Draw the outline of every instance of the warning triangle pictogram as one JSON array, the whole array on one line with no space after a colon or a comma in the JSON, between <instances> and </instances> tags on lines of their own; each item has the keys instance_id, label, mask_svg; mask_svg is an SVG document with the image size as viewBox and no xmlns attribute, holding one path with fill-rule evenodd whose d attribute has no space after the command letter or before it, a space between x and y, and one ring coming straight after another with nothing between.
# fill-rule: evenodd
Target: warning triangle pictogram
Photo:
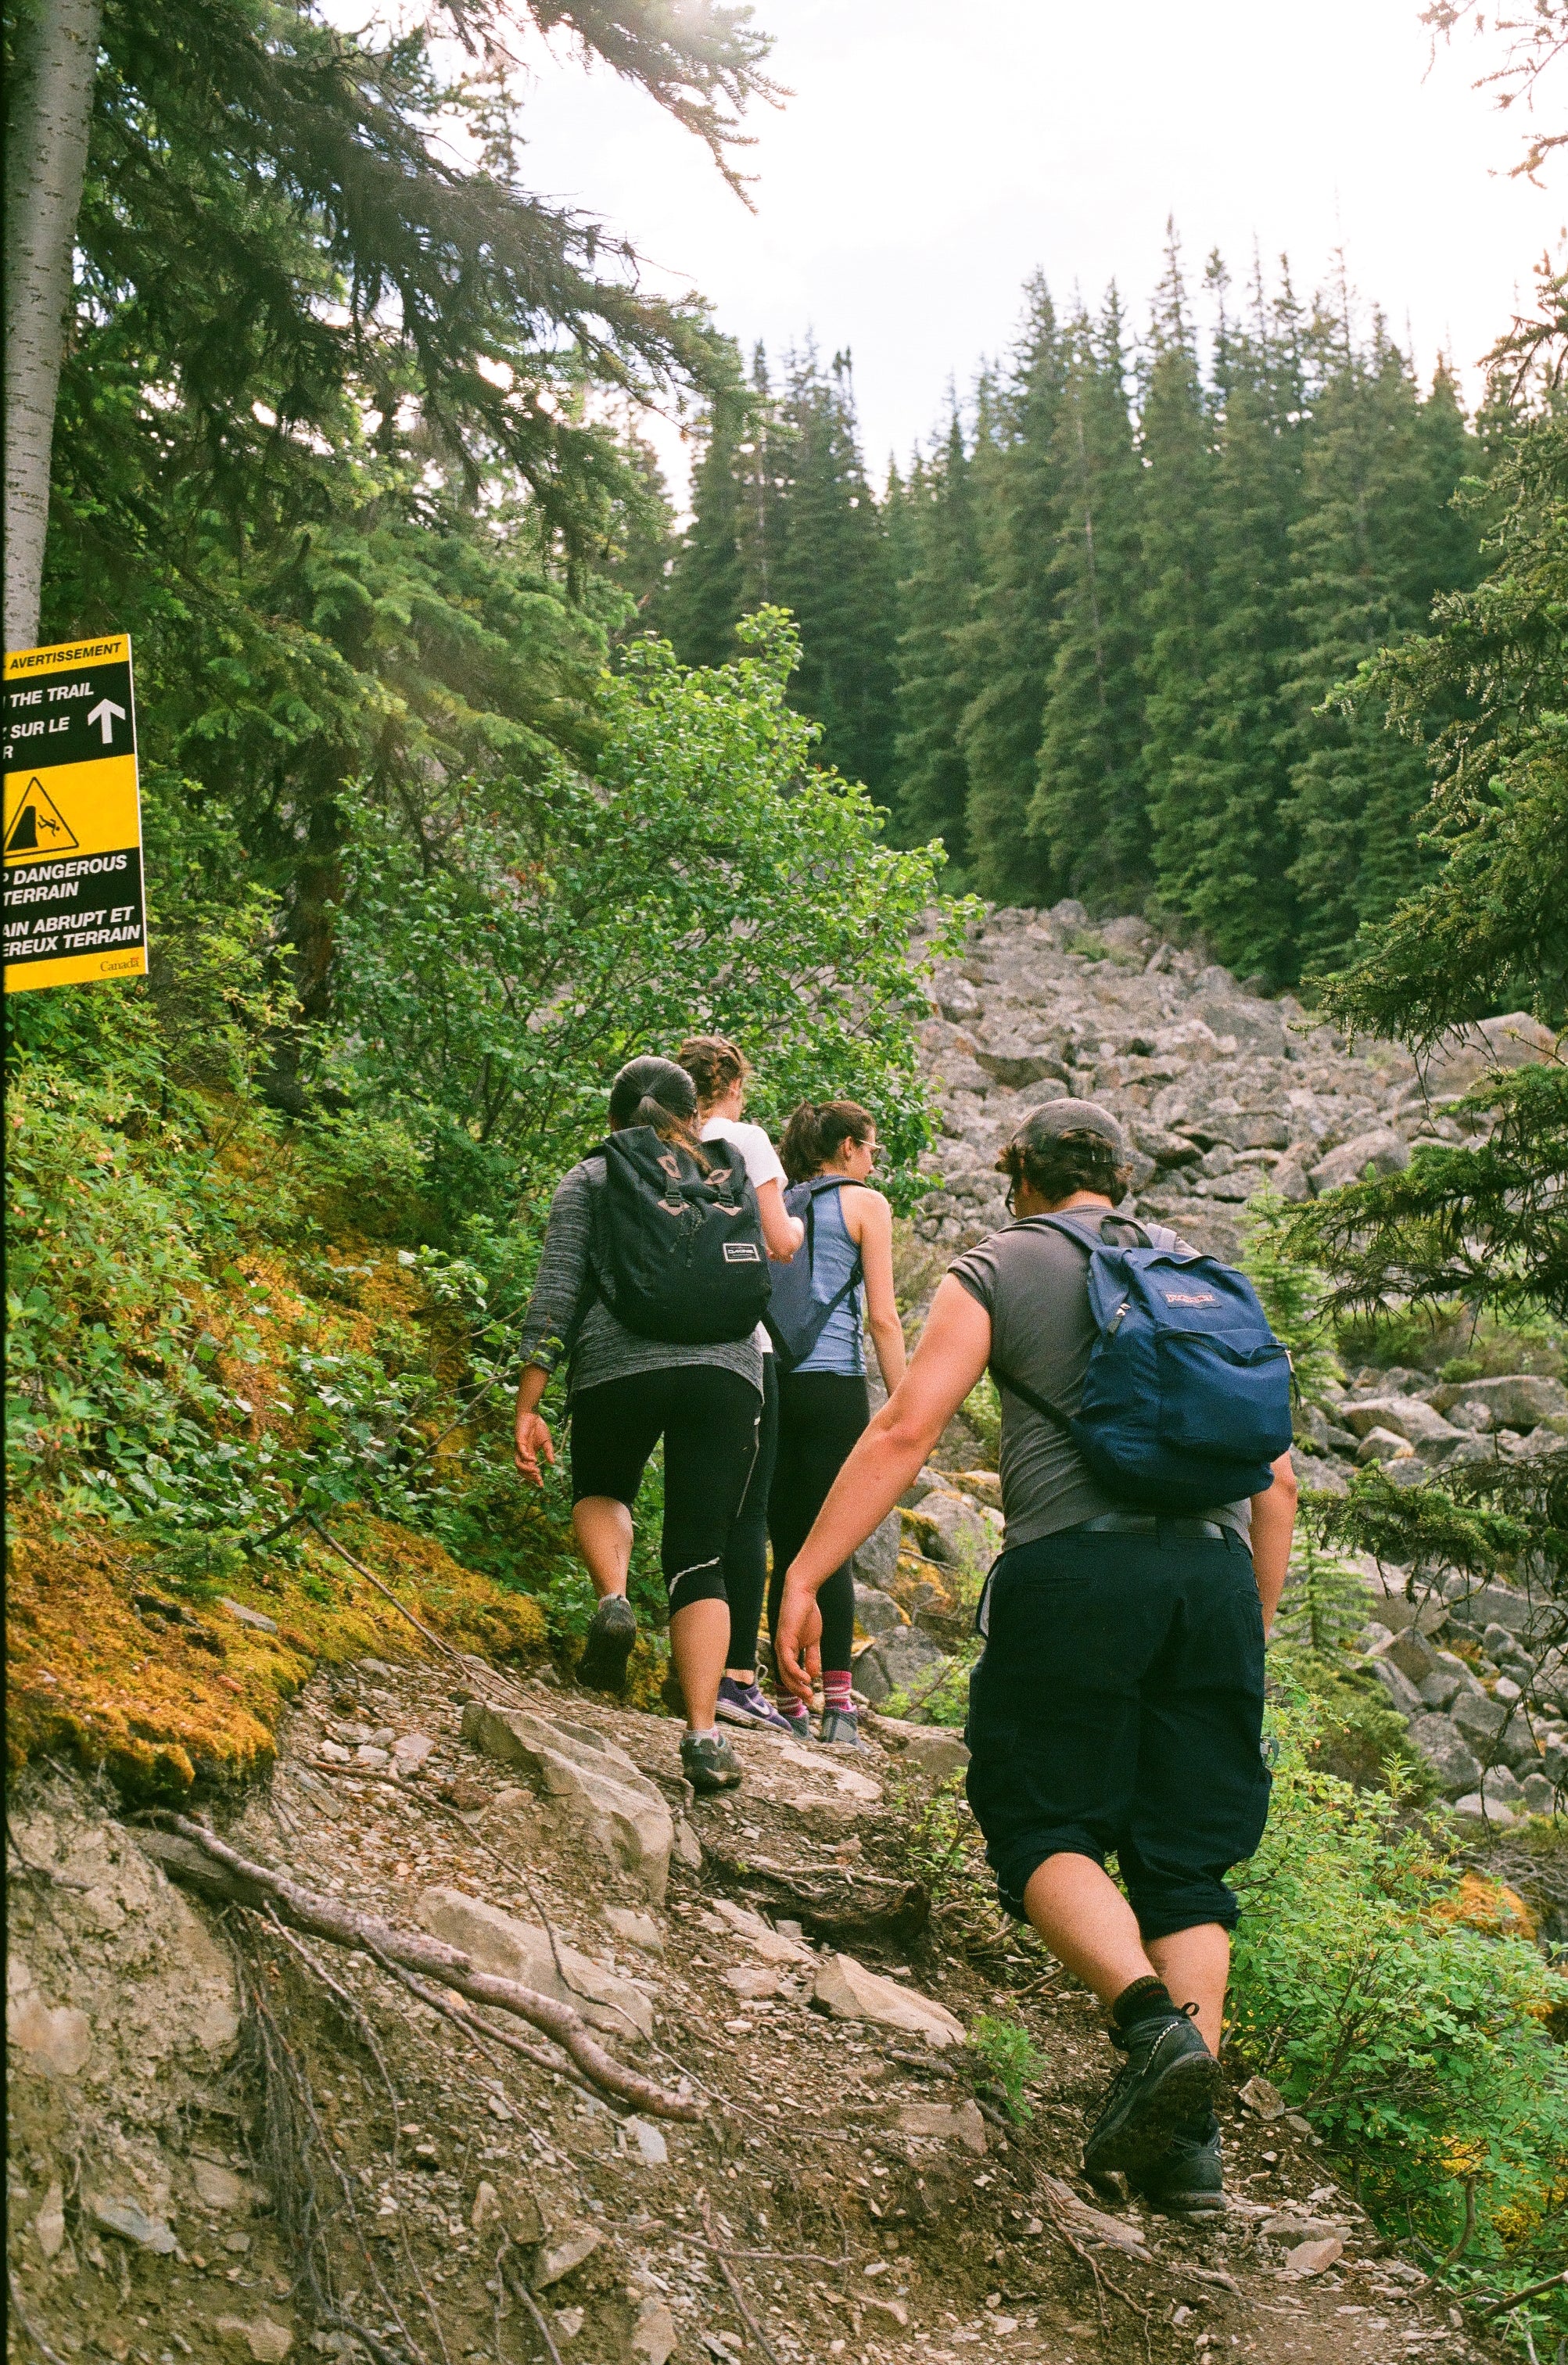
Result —
<instances>
[{"instance_id":1,"label":"warning triangle pictogram","mask_svg":"<svg viewBox=\"0 0 1568 2365\"><path fill-rule=\"evenodd\" d=\"M28 783L6 835L4 852L6 859L27 856L61 854L74 849L79 844L39 779L35 776Z\"/></svg>"}]
</instances>

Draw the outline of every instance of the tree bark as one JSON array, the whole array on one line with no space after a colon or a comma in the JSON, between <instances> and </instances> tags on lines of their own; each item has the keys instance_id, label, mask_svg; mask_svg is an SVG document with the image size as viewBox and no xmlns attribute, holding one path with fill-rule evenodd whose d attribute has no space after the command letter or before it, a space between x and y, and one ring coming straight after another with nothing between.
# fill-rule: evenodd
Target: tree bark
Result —
<instances>
[{"instance_id":1,"label":"tree bark","mask_svg":"<svg viewBox=\"0 0 1568 2365\"><path fill-rule=\"evenodd\" d=\"M8 122L6 203L5 409L6 532L4 633L6 650L34 645L38 638L55 412L73 289L73 256L87 155L103 0L33 0L21 28Z\"/></svg>"}]
</instances>

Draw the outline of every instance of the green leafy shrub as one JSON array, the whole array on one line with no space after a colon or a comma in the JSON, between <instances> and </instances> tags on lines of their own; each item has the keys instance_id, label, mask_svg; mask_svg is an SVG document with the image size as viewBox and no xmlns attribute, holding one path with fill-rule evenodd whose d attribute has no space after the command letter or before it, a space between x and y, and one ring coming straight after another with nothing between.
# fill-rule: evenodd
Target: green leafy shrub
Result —
<instances>
[{"instance_id":1,"label":"green leafy shrub","mask_svg":"<svg viewBox=\"0 0 1568 2365\"><path fill-rule=\"evenodd\" d=\"M1253 2068L1265 2071L1332 2142L1353 2149L1362 2199L1391 2232L1413 2236L1440 2260L1459 2243L1471 2195L1475 2229L1450 2279L1527 2285L1551 2270L1560 2241L1568 2141L1568 2057L1550 2040L1544 2022L1568 2000L1568 1981L1522 1939L1491 1937L1441 1913L1458 1882L1441 1827L1415 1813L1397 1777L1386 1791L1358 1790L1311 1765L1314 1721L1310 1711L1288 1711L1269 1829L1255 1859L1233 1877L1244 1900L1230 2007L1230 2038Z\"/></svg>"},{"instance_id":2,"label":"green leafy shrub","mask_svg":"<svg viewBox=\"0 0 1568 2365\"><path fill-rule=\"evenodd\" d=\"M1033 2107L1025 2098L1025 2087L1043 2079L1050 2066L1022 2024L990 2014L980 2014L970 2024L967 2044L984 2064L1013 2120L1021 2124L1034 2118Z\"/></svg>"}]
</instances>

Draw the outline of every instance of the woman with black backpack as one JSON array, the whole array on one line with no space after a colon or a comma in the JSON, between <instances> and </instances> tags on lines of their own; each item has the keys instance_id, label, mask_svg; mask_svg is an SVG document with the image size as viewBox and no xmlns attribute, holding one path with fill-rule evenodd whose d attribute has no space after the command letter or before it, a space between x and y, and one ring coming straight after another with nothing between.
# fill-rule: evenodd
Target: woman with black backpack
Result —
<instances>
[{"instance_id":1,"label":"woman with black backpack","mask_svg":"<svg viewBox=\"0 0 1568 2365\"><path fill-rule=\"evenodd\" d=\"M811 1214L810 1294L822 1314L808 1351L779 1374L779 1443L767 1514L773 1558L768 1603L769 1632L776 1629L784 1580L843 1464L870 1419L862 1335L868 1322L886 1389L890 1395L903 1375L906 1351L895 1297L891 1249L891 1210L884 1195L868 1186L879 1150L875 1120L866 1109L848 1100L797 1107L780 1143L781 1160L793 1187L784 1197L789 1211ZM862 1746L850 1693L855 1590L846 1561L819 1589L823 1712L817 1737L823 1743ZM810 1736L805 1703L780 1689L778 1709L802 1740Z\"/></svg>"},{"instance_id":2,"label":"woman with black backpack","mask_svg":"<svg viewBox=\"0 0 1568 2365\"><path fill-rule=\"evenodd\" d=\"M681 1770L698 1791L729 1790L741 1781L741 1766L719 1731L714 1709L731 1635L723 1571L725 1549L756 1463L763 1404L763 1362L754 1337L769 1289L757 1205L740 1154L721 1141L705 1148L697 1134L698 1097L690 1075L671 1060L645 1056L623 1066L610 1088L609 1140L565 1174L555 1192L523 1332L516 1422L516 1466L541 1485L540 1462L555 1462L549 1429L537 1409L553 1372L567 1362L575 1539L599 1597L577 1674L584 1684L619 1689L638 1629L626 1593L638 1486L656 1442L665 1441L665 1506L661 1556L669 1601L670 1650L686 1707Z\"/></svg>"}]
</instances>

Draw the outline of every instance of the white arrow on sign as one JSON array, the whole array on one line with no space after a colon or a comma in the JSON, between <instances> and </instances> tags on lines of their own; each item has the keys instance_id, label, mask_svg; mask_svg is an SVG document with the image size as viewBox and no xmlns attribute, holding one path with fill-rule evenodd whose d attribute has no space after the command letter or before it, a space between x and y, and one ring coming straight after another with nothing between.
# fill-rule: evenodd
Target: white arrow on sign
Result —
<instances>
[{"instance_id":1,"label":"white arrow on sign","mask_svg":"<svg viewBox=\"0 0 1568 2365\"><path fill-rule=\"evenodd\" d=\"M112 744L114 718L126 719L126 711L106 697L88 712L86 719L89 724L99 723L103 743L106 745Z\"/></svg>"}]
</instances>

